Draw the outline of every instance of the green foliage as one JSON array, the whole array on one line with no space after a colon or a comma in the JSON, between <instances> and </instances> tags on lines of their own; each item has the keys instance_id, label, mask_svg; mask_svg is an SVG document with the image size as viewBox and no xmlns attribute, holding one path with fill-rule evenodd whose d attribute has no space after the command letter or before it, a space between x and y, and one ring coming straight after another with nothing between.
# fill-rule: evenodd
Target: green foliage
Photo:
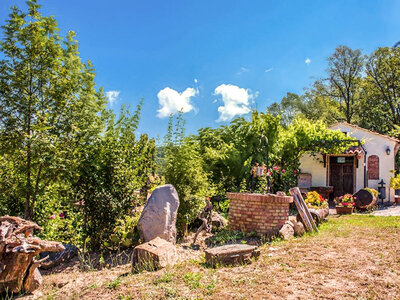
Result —
<instances>
[{"instance_id":1,"label":"green foliage","mask_svg":"<svg viewBox=\"0 0 400 300\"><path fill-rule=\"evenodd\" d=\"M8 208L15 214L24 214L26 218L33 218L35 203L40 202L45 190L50 184L69 179L73 174L81 152L81 146L102 130L101 114L105 108L105 98L101 90L96 90L94 80L95 74L90 62L82 63L79 57L78 46L74 32L69 32L65 38L60 37L56 22L53 17L44 17L39 11L40 7L35 0L29 0L27 11L23 12L16 7L12 8L9 18L3 27L3 39L0 44L1 57L0 64L0 159L8 161L0 179L2 205L8 205L15 200L16 204ZM24 212L20 211L22 202L24 202ZM9 180L15 180L12 184Z\"/></svg>"},{"instance_id":2,"label":"green foliage","mask_svg":"<svg viewBox=\"0 0 400 300\"><path fill-rule=\"evenodd\" d=\"M222 126L215 129L205 128L200 130L196 138L199 142L199 151L205 162L204 167L206 172L210 174L210 180L217 188L217 197L222 198L227 190L236 190L240 191L251 190L263 193L281 191L286 191L297 184L297 178L299 171L299 160L302 154L307 153L313 154L320 153L341 153L351 145L351 140L356 140L346 136L342 132L329 130L322 121L310 121L306 119L297 117L287 126L282 125L280 117L268 113L253 112L251 121L247 121L241 118L234 119L229 126ZM265 166L264 176L258 177L252 177L251 171L253 166Z\"/></svg>"},{"instance_id":3,"label":"green foliage","mask_svg":"<svg viewBox=\"0 0 400 300\"><path fill-rule=\"evenodd\" d=\"M140 213L138 212L133 216L128 215L123 217L124 218L116 220L116 227L114 227L113 232L109 237L109 240L104 242L104 245L111 250L119 250L128 248L138 244L139 240L139 234L136 226L140 217Z\"/></svg>"},{"instance_id":4,"label":"green foliage","mask_svg":"<svg viewBox=\"0 0 400 300\"><path fill-rule=\"evenodd\" d=\"M180 201L180 205L178 211L178 228L182 229L184 225L193 222L204 205L206 196L212 193L210 185L208 181L208 175L205 171L203 158L200 154L198 141L190 137L184 138L184 122L180 113L176 119L176 129L173 128L173 117L170 118L170 124L164 148L165 152L165 157L162 172L166 182L172 184L176 189L178 193Z\"/></svg>"},{"instance_id":5,"label":"green foliage","mask_svg":"<svg viewBox=\"0 0 400 300\"><path fill-rule=\"evenodd\" d=\"M200 282L202 278L203 278L202 273L198 273L188 272L183 275L183 281L184 281L186 285L188 285L190 289L196 289L202 286Z\"/></svg>"},{"instance_id":6,"label":"green foliage","mask_svg":"<svg viewBox=\"0 0 400 300\"><path fill-rule=\"evenodd\" d=\"M112 232L118 221L144 200L146 195L161 179L155 176L155 142L144 134L136 139L135 131L138 126L143 99L133 114L124 106L117 121L111 111L106 110L106 100L101 88L96 87L94 69L90 62L82 63L74 31L60 37L55 18L42 15L36 0L28 0L26 13L14 6L3 28L3 38L0 44L1 57L0 62L0 214L23 215L44 227L42 235L51 239L74 243L80 245L88 241L88 247L99 248ZM59 215L62 211L66 218L48 219L52 214ZM121 232L122 243L128 243L125 238Z\"/></svg>"},{"instance_id":7,"label":"green foliage","mask_svg":"<svg viewBox=\"0 0 400 300\"><path fill-rule=\"evenodd\" d=\"M124 106L116 122L112 113L107 117L107 126L103 136L98 136L87 149L79 167L76 181L73 186L76 200L83 203L84 231L89 240L91 249L102 246L104 241L108 241L108 237L113 233L113 229L116 225L117 220L130 213L131 209L143 203L148 190L149 177L154 175L156 169L155 162L155 142L143 134L136 141L135 132L140 114L142 101L132 115Z\"/></svg>"},{"instance_id":8,"label":"green foliage","mask_svg":"<svg viewBox=\"0 0 400 300\"><path fill-rule=\"evenodd\" d=\"M400 173L395 175L393 171L394 176L390 179L390 187L394 189L400 189Z\"/></svg>"}]
</instances>

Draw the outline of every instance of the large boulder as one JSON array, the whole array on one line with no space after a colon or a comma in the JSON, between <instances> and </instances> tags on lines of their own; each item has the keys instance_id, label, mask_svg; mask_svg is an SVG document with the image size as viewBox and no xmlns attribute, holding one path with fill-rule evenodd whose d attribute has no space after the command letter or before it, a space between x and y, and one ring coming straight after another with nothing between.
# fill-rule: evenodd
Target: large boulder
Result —
<instances>
[{"instance_id":1,"label":"large boulder","mask_svg":"<svg viewBox=\"0 0 400 300\"><path fill-rule=\"evenodd\" d=\"M141 239L145 242L153 240L154 238L159 237L169 242L176 243L176 227L177 213L179 205L179 198L176 190L173 185L167 184L156 188L151 195L146 204L137 225Z\"/></svg>"},{"instance_id":2,"label":"large boulder","mask_svg":"<svg viewBox=\"0 0 400 300\"><path fill-rule=\"evenodd\" d=\"M205 251L205 258L207 263L213 266L218 265L216 264L231 265L249 263L251 262L251 258L257 258L260 254L259 249L255 246L248 245L244 244L233 244L207 249Z\"/></svg>"},{"instance_id":3,"label":"large boulder","mask_svg":"<svg viewBox=\"0 0 400 300\"><path fill-rule=\"evenodd\" d=\"M178 258L177 251L175 245L157 236L156 238L146 243L139 245L133 249L133 254L132 261L133 269L136 270L146 269L151 271L166 267L168 265L173 265L177 262Z\"/></svg>"}]
</instances>

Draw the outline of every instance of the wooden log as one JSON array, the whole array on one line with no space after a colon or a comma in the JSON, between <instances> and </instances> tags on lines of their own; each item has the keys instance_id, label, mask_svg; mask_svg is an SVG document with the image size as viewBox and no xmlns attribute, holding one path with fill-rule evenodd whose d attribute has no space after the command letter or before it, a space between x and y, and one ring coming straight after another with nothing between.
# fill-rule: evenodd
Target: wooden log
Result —
<instances>
[{"instance_id":1,"label":"wooden log","mask_svg":"<svg viewBox=\"0 0 400 300\"><path fill-rule=\"evenodd\" d=\"M356 208L361 209L367 209L375 205L377 201L377 198L369 191L365 189L361 189L361 190L354 194L354 195L356 198L354 202L355 202L355 204Z\"/></svg>"},{"instance_id":2,"label":"wooden log","mask_svg":"<svg viewBox=\"0 0 400 300\"><path fill-rule=\"evenodd\" d=\"M319 209L315 209L309 208L310 213L316 224L319 225L329 214L329 208Z\"/></svg>"}]
</instances>

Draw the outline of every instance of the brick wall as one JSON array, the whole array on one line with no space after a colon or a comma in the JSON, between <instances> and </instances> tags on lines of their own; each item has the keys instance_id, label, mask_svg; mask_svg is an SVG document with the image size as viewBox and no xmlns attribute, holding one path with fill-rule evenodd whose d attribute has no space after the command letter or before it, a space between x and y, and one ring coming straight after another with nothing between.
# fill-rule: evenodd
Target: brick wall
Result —
<instances>
[{"instance_id":1,"label":"brick wall","mask_svg":"<svg viewBox=\"0 0 400 300\"><path fill-rule=\"evenodd\" d=\"M280 196L272 194L261 194L239 193L227 193L226 195L229 200L230 198L229 221L229 228L232 230L241 230L247 232L255 232L260 235L272 235L278 232L282 225L288 220L289 212L289 205L294 199L290 196Z\"/></svg>"}]
</instances>

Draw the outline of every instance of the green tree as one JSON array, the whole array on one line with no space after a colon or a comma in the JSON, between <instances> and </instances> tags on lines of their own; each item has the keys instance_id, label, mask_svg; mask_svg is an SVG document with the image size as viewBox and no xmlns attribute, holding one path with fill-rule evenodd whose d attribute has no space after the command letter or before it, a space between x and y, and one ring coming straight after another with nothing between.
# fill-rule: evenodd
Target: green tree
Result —
<instances>
[{"instance_id":1,"label":"green tree","mask_svg":"<svg viewBox=\"0 0 400 300\"><path fill-rule=\"evenodd\" d=\"M118 222L118 219L122 219L126 214L130 214L131 210L145 202L149 183L148 179L156 173L155 157L156 153L155 141L143 133L138 140L135 133L138 125L142 104L142 100L134 113L130 113L128 108L122 108L119 118L115 120L115 115L110 112L107 119L105 133L96 137L86 151L77 169L77 179L73 185L74 201L80 203L82 208L84 221L83 226L84 240L90 241L88 247L92 249L102 247Z\"/></svg>"},{"instance_id":2,"label":"green tree","mask_svg":"<svg viewBox=\"0 0 400 300\"><path fill-rule=\"evenodd\" d=\"M274 115L280 115L282 124L286 126L290 125L298 114L302 113L304 109L304 105L302 97L295 93L288 92L285 97L281 99L280 103L274 103L266 109Z\"/></svg>"},{"instance_id":3,"label":"green tree","mask_svg":"<svg viewBox=\"0 0 400 300\"><path fill-rule=\"evenodd\" d=\"M26 218L32 218L35 205L48 186L64 177L74 176L73 169L79 159L83 145L91 143L91 138L100 132L103 124L101 115L105 107L105 98L101 90L96 90L94 81L95 73L90 62L84 63L79 59L78 45L71 30L64 39L60 36L55 18L43 16L39 11L40 7L35 0L28 0L27 11L23 12L16 7L12 8L9 18L3 27L3 38L0 44L0 50L3 56L0 63L0 154L3 161L7 160L6 167L1 170L1 199L2 203L24 202L24 213ZM20 214L20 204L16 204L14 214ZM16 182L9 182L11 178Z\"/></svg>"},{"instance_id":4,"label":"green tree","mask_svg":"<svg viewBox=\"0 0 400 300\"><path fill-rule=\"evenodd\" d=\"M322 95L330 97L336 100L339 104L340 109L343 113L347 122L351 123L355 113L356 113L356 108L360 97L362 76L364 69L364 57L359 49L354 50L346 46L341 45L336 48L334 53L328 58L327 78L317 83L321 88L317 89Z\"/></svg>"},{"instance_id":5,"label":"green tree","mask_svg":"<svg viewBox=\"0 0 400 300\"><path fill-rule=\"evenodd\" d=\"M180 201L180 205L178 211L178 228L182 234L186 229L186 225L194 221L197 217L201 209L205 202L205 196L210 196L213 192L208 180L208 175L204 167L204 161L199 149L199 142L195 139L191 137L185 137L185 123L180 112L176 117L174 125L173 116L170 116L169 126L164 145L165 156L162 174L165 178L165 182L173 185L176 189L178 193Z\"/></svg>"},{"instance_id":6,"label":"green tree","mask_svg":"<svg viewBox=\"0 0 400 300\"><path fill-rule=\"evenodd\" d=\"M396 47L397 48L382 47L384 48L379 48L370 55L367 61L366 70L367 75L366 80L366 88L368 89L369 95L373 95L373 99L379 99L374 102L378 102L378 107L381 108L383 113L388 112L387 117L387 124L383 127L388 128L393 127L393 125L400 125L400 48Z\"/></svg>"}]
</instances>

